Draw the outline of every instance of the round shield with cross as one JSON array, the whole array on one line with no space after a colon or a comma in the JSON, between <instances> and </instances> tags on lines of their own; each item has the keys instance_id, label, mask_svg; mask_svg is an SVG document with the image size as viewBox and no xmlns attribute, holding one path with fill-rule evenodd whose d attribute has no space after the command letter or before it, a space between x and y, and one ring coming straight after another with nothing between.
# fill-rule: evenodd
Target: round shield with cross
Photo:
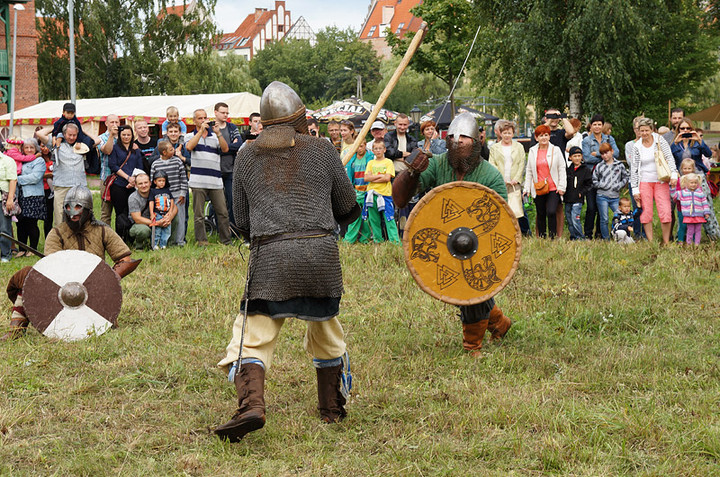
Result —
<instances>
[{"instance_id":1,"label":"round shield with cross","mask_svg":"<svg viewBox=\"0 0 720 477\"><path fill-rule=\"evenodd\" d=\"M521 234L517 220L509 206L497 192L485 186L473 182L457 181L437 186L421 199L410 214L403 236L403 245L406 263L413 277L421 288L433 297L454 305L472 305L488 300L508 285L518 266L522 247Z\"/></svg>"},{"instance_id":2,"label":"round shield with cross","mask_svg":"<svg viewBox=\"0 0 720 477\"><path fill-rule=\"evenodd\" d=\"M76 341L95 335L100 335L116 324L122 303L122 291L119 278L106 262L94 254L77 250L67 250L54 253L39 260L28 274L23 286L23 300L26 313L33 326L46 336L66 341Z\"/></svg>"}]
</instances>

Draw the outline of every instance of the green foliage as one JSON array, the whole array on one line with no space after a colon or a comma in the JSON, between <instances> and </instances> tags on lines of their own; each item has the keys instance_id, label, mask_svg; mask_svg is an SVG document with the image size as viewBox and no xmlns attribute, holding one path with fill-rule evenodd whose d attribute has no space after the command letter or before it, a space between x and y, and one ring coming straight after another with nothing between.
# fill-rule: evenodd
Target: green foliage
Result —
<instances>
[{"instance_id":1,"label":"green foliage","mask_svg":"<svg viewBox=\"0 0 720 477\"><path fill-rule=\"evenodd\" d=\"M316 44L312 45L306 40L291 40L279 42L268 45L254 56L250 63L250 72L259 82L262 89L273 81L282 81L294 88L309 107L325 105L329 102L354 95L356 91L356 75L361 74L364 85L371 86L380 80L380 62L371 46L359 40L353 29L341 30L335 27L327 27L316 34Z\"/></svg>"},{"instance_id":2,"label":"green foliage","mask_svg":"<svg viewBox=\"0 0 720 477\"><path fill-rule=\"evenodd\" d=\"M533 99L538 107L569 105L573 115L601 113L615 125L621 137L628 135L631 117L643 113L664 123L668 100L678 100L717 70L717 59L713 56L718 42L704 27L705 15L697 3L690 0L588 0L578 1L536 0L519 3L490 0L475 0L476 11L480 12L487 27L482 34L483 43L482 54L478 54L478 72L484 81L505 93L507 98L514 100Z\"/></svg>"},{"instance_id":3,"label":"green foliage","mask_svg":"<svg viewBox=\"0 0 720 477\"><path fill-rule=\"evenodd\" d=\"M407 113L417 104L427 101L444 97L447 93L447 87L441 80L429 73L421 73L408 68L403 74L384 105L385 109ZM394 57L391 59L383 62L380 69L382 80L375 85L366 95L366 100L375 103L397 68L401 58Z\"/></svg>"},{"instance_id":4,"label":"green foliage","mask_svg":"<svg viewBox=\"0 0 720 477\"><path fill-rule=\"evenodd\" d=\"M169 94L203 94L241 92L248 92L259 95L262 93L258 80L251 76L249 62L243 57L236 55L219 56L217 52L213 51L205 53L180 56L176 61L165 64L159 76Z\"/></svg>"},{"instance_id":5,"label":"green foliage","mask_svg":"<svg viewBox=\"0 0 720 477\"><path fill-rule=\"evenodd\" d=\"M447 95L458 77L475 35L480 20L477 12L470 2L451 0L427 0L412 9L414 15L423 19L428 25L428 29L421 45L414 55L409 67L419 72L430 73L444 82L447 86ZM400 56L404 55L414 35L408 35L402 39L398 38L392 31L387 31L386 39L392 50L394 55Z\"/></svg>"},{"instance_id":6,"label":"green foliage","mask_svg":"<svg viewBox=\"0 0 720 477\"><path fill-rule=\"evenodd\" d=\"M217 32L215 26L205 12L213 12L216 0L201 0L197 2L198 8L179 17L173 14L158 18L157 13L172 3L166 0L96 0L87 2L76 2L74 12L77 86L78 97L102 97L144 95L170 93L164 72L169 62L177 60L190 52L203 52L210 48L211 40ZM68 98L69 92L68 19L67 2L63 0L36 0L36 10L44 19L37 19L38 31L38 55L40 95L43 99Z\"/></svg>"}]
</instances>

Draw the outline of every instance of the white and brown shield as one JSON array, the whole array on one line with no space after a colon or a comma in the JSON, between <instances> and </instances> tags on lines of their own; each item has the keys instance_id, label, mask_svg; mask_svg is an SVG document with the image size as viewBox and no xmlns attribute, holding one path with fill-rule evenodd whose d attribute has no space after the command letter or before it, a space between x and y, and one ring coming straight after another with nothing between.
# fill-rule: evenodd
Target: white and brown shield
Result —
<instances>
[{"instance_id":1,"label":"white and brown shield","mask_svg":"<svg viewBox=\"0 0 720 477\"><path fill-rule=\"evenodd\" d=\"M36 263L28 274L23 286L23 299L26 313L33 326L46 336L66 341L81 340L93 335L99 335L116 325L122 302L122 291L119 278L105 262L96 255L77 250L69 250L52 253Z\"/></svg>"},{"instance_id":2,"label":"white and brown shield","mask_svg":"<svg viewBox=\"0 0 720 477\"><path fill-rule=\"evenodd\" d=\"M406 264L421 289L436 298L453 305L473 305L490 299L509 283L518 266L521 252L521 233L515 215L501 196L491 189L473 182L457 181L438 186L425 195L413 209L404 230L403 243Z\"/></svg>"}]
</instances>

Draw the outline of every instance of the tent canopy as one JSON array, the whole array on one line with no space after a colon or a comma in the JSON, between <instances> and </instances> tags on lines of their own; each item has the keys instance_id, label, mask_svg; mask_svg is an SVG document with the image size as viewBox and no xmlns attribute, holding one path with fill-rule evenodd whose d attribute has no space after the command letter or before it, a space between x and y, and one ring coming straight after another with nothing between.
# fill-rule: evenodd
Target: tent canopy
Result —
<instances>
[{"instance_id":1,"label":"tent canopy","mask_svg":"<svg viewBox=\"0 0 720 477\"><path fill-rule=\"evenodd\" d=\"M710 107L692 114L688 116L691 120L695 121L716 122L720 122L720 103Z\"/></svg>"},{"instance_id":2,"label":"tent canopy","mask_svg":"<svg viewBox=\"0 0 720 477\"><path fill-rule=\"evenodd\" d=\"M108 114L116 114L128 124L142 118L152 124L162 123L166 116L166 109L170 106L178 107L181 119L187 124L192 124L193 112L197 109L205 109L210 117L212 117L215 104L219 102L228 103L231 123L242 125L250 124L248 118L251 113L259 111L260 97L248 92L234 93L163 96L150 96L80 99L76 101L77 118L84 124L89 123L91 131L98 132L100 123L104 122ZM37 126L50 125L61 116L63 105L69 101L55 100L43 102L14 112L14 128L24 136L31 136ZM0 127L9 127L10 114L0 115Z\"/></svg>"}]
</instances>

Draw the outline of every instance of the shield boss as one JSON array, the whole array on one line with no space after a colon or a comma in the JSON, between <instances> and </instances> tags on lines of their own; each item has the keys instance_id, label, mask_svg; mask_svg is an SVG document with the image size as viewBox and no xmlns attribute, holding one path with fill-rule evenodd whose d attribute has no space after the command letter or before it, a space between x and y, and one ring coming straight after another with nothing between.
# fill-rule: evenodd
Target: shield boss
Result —
<instances>
[{"instance_id":1,"label":"shield boss","mask_svg":"<svg viewBox=\"0 0 720 477\"><path fill-rule=\"evenodd\" d=\"M488 300L505 287L517 269L521 253L521 234L517 220L509 206L498 193L487 187L473 182L458 181L441 185L433 189L421 199L410 214L403 236L403 246L406 264L421 289L436 298L453 305L472 305Z\"/></svg>"},{"instance_id":2,"label":"shield boss","mask_svg":"<svg viewBox=\"0 0 720 477\"><path fill-rule=\"evenodd\" d=\"M33 326L46 336L66 341L74 341L84 339L90 336L103 334L109 328L116 325L122 302L122 292L119 278L107 264L96 255L77 250L55 252L39 260L28 274L23 286L23 301L27 316Z\"/></svg>"}]
</instances>

